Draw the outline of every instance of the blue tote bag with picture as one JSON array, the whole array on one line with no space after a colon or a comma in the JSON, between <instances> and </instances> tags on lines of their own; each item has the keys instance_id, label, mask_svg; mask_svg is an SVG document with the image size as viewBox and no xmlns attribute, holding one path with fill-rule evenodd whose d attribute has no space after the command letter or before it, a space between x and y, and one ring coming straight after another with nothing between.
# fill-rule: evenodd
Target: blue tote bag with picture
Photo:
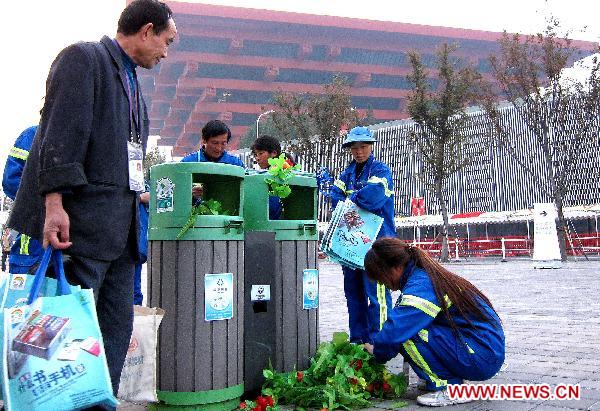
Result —
<instances>
[{"instance_id":1,"label":"blue tote bag with picture","mask_svg":"<svg viewBox=\"0 0 600 411\"><path fill-rule=\"evenodd\" d=\"M28 300L36 279L36 275L21 273L23 274L8 274L0 286L0 352L2 352L3 342L3 330L2 326L3 322L5 308L10 308L9 312L11 317L20 318L23 311L22 307L28 304ZM43 277L38 277L41 281L37 295L47 297L61 295L58 286L58 282L55 278ZM8 362L8 372L12 373L11 367L19 362L14 360ZM69 289L73 292L79 291L82 287L69 285ZM3 368L4 357L0 355L0 373ZM20 356L19 353L10 351L8 357ZM0 392L0 399L4 398Z\"/></svg>"},{"instance_id":2,"label":"blue tote bag with picture","mask_svg":"<svg viewBox=\"0 0 600 411\"><path fill-rule=\"evenodd\" d=\"M5 407L9 410L70 410L100 405L116 406L118 402L113 394L100 331L96 314L93 291L69 286L65 278L61 252L48 247L33 281L26 305L3 309L2 379ZM40 291L45 283L45 274L52 257L57 277L55 296L44 296Z\"/></svg>"}]
</instances>

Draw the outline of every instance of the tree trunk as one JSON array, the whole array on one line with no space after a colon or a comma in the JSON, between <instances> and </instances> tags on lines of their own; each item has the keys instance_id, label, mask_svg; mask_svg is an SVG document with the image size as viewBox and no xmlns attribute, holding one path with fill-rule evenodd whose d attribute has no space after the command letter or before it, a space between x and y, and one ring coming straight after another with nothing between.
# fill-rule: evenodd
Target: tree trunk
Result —
<instances>
[{"instance_id":1,"label":"tree trunk","mask_svg":"<svg viewBox=\"0 0 600 411\"><path fill-rule=\"evenodd\" d=\"M554 162L552 140L547 127L545 127L543 133L543 140L545 143L543 147L546 165L549 175L550 192L552 195L558 216L557 228L557 232L561 261L566 261L566 250L565 221L563 211L563 203L561 186L559 188L559 179L562 177L558 171L554 168ZM563 170L563 173L568 171Z\"/></svg>"},{"instance_id":2,"label":"tree trunk","mask_svg":"<svg viewBox=\"0 0 600 411\"><path fill-rule=\"evenodd\" d=\"M440 257L440 262L448 262L449 260L448 228L448 212L444 197L442 191L442 180L435 180L435 194L439 203L443 220L442 229L442 247Z\"/></svg>"},{"instance_id":3,"label":"tree trunk","mask_svg":"<svg viewBox=\"0 0 600 411\"><path fill-rule=\"evenodd\" d=\"M557 231L561 261L567 261L566 244L567 239L566 230L567 232L566 221L564 216L563 207L563 201L562 196L558 189L556 189L554 197L554 203L557 209Z\"/></svg>"}]
</instances>

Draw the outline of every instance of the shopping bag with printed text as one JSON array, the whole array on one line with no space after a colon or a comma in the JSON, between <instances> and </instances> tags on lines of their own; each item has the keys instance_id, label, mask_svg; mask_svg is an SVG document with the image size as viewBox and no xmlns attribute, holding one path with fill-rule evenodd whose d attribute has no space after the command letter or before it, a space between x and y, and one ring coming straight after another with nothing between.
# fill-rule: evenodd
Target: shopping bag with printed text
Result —
<instances>
[{"instance_id":1,"label":"shopping bag with printed text","mask_svg":"<svg viewBox=\"0 0 600 411\"><path fill-rule=\"evenodd\" d=\"M26 305L21 306L18 312L11 308L4 308L2 355L3 359L2 382L5 406L9 410L69 410L99 405L116 406L118 402L113 394L100 331L96 314L93 290L71 289L66 281L60 251L48 247L36 274ZM58 296L39 296L49 262L52 257L56 268Z\"/></svg>"}]
</instances>

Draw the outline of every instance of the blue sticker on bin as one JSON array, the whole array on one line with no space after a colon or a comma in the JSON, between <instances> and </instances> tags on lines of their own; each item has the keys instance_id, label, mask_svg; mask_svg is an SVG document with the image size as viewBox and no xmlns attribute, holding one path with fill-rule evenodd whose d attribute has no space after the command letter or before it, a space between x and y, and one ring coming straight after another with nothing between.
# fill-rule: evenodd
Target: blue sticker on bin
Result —
<instances>
[{"instance_id":1,"label":"blue sticker on bin","mask_svg":"<svg viewBox=\"0 0 600 411\"><path fill-rule=\"evenodd\" d=\"M223 273L221 274L205 274L205 321L225 320L233 318L233 273Z\"/></svg>"},{"instance_id":2,"label":"blue sticker on bin","mask_svg":"<svg viewBox=\"0 0 600 411\"><path fill-rule=\"evenodd\" d=\"M318 273L318 269L303 269L303 309L313 309L318 308L319 302L319 292Z\"/></svg>"}]
</instances>

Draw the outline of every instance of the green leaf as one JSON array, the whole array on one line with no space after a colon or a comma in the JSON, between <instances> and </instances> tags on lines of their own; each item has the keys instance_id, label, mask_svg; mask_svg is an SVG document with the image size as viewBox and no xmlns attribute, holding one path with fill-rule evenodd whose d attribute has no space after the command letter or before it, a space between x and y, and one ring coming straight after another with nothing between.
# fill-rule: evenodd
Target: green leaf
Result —
<instances>
[{"instance_id":1,"label":"green leaf","mask_svg":"<svg viewBox=\"0 0 600 411\"><path fill-rule=\"evenodd\" d=\"M263 376L267 379L272 379L274 376L274 372L268 369L264 369L266 370L263 370Z\"/></svg>"},{"instance_id":2,"label":"green leaf","mask_svg":"<svg viewBox=\"0 0 600 411\"><path fill-rule=\"evenodd\" d=\"M334 332L333 336L333 340L332 340L335 345L339 345L349 341L349 337L347 333L345 332Z\"/></svg>"},{"instance_id":3,"label":"green leaf","mask_svg":"<svg viewBox=\"0 0 600 411\"><path fill-rule=\"evenodd\" d=\"M176 239L181 239L186 233L194 224L198 215L231 215L228 211L222 210L222 204L218 201L213 199L209 199L204 201L200 204L191 208L190 214L186 222L182 228L177 235Z\"/></svg>"},{"instance_id":4,"label":"green leaf","mask_svg":"<svg viewBox=\"0 0 600 411\"><path fill-rule=\"evenodd\" d=\"M309 408L349 409L371 407L369 400L372 396L383 398L384 394L383 390L379 389L372 393L365 390L370 384L388 382L393 390L385 395L402 396L406 389L406 379L403 374L395 375L390 373L359 345L349 343L347 333L334 333L333 341L321 343L318 348L315 356L311 359L309 368L303 371L303 381L297 382L296 371L285 373L275 372L270 365L262 374L266 376L273 374L272 378L267 378L263 388L263 393L277 399L278 404L293 404L298 407Z\"/></svg>"},{"instance_id":5,"label":"green leaf","mask_svg":"<svg viewBox=\"0 0 600 411\"><path fill-rule=\"evenodd\" d=\"M266 182L269 186L270 194L282 198L288 197L291 192L288 182L293 176L293 171L299 169L299 166L289 167L286 161L285 155L281 154L279 157L267 159L270 165L268 172L274 177L265 179Z\"/></svg>"}]
</instances>

